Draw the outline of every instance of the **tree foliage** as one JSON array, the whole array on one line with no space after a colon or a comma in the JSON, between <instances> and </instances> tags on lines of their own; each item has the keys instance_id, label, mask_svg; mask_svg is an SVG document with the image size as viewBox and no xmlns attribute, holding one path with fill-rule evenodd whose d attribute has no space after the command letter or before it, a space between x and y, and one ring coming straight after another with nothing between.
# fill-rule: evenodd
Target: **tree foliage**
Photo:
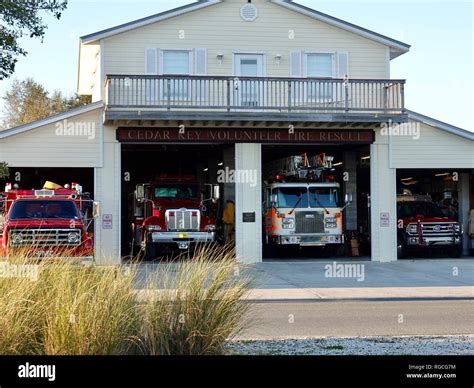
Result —
<instances>
[{"instance_id":1,"label":"tree foliage","mask_svg":"<svg viewBox=\"0 0 474 388\"><path fill-rule=\"evenodd\" d=\"M60 91L56 91L50 96L49 92L40 84L29 78L27 79L22 81L14 80L12 84L11 89L6 92L3 98L4 102L4 127L9 128L25 124L83 105L90 103L90 96L80 96L66 97Z\"/></svg>"},{"instance_id":2,"label":"tree foliage","mask_svg":"<svg viewBox=\"0 0 474 388\"><path fill-rule=\"evenodd\" d=\"M20 45L19 41L22 37L27 36L31 38L36 38L43 39L47 27L40 14L48 14L59 20L61 16L61 12L65 10L67 6L67 0L0 0L0 80L7 78L13 74L19 56L28 54Z\"/></svg>"}]
</instances>

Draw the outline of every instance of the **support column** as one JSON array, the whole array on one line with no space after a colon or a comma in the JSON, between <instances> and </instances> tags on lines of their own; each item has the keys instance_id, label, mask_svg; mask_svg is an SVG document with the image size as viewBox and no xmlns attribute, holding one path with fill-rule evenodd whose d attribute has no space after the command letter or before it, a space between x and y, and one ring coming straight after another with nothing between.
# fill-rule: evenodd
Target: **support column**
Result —
<instances>
[{"instance_id":1,"label":"support column","mask_svg":"<svg viewBox=\"0 0 474 388\"><path fill-rule=\"evenodd\" d=\"M380 135L380 131L376 129L376 142L372 144L370 149L371 155L370 171L371 181L371 251L372 261L385 262L397 261L397 224L396 201L396 169L390 168L389 157L390 159L388 137Z\"/></svg>"},{"instance_id":2,"label":"support column","mask_svg":"<svg viewBox=\"0 0 474 388\"><path fill-rule=\"evenodd\" d=\"M121 144L115 141L105 141L103 145L103 167L95 169L95 200L100 202L100 214L98 218L95 222L95 233L94 237L95 253L95 259L98 264L121 264L121 240L120 236L121 230Z\"/></svg>"},{"instance_id":3,"label":"support column","mask_svg":"<svg viewBox=\"0 0 474 388\"><path fill-rule=\"evenodd\" d=\"M469 255L469 238L467 234L469 218L470 202L469 182L470 178L469 174L463 173L459 175L459 179L457 187L458 189L458 204L459 220L462 224L464 229L463 244L463 255Z\"/></svg>"},{"instance_id":4,"label":"support column","mask_svg":"<svg viewBox=\"0 0 474 388\"><path fill-rule=\"evenodd\" d=\"M239 143L235 145L235 173L238 178L235 185L236 195L236 252L237 260L242 263L257 263L262 261L262 201L261 158L261 144L245 144Z\"/></svg>"},{"instance_id":5,"label":"support column","mask_svg":"<svg viewBox=\"0 0 474 388\"><path fill-rule=\"evenodd\" d=\"M350 206L347 207L344 212L346 231L354 231L358 230L357 225L358 216L357 211L357 153L354 151L348 151L344 153L343 163L344 161L344 172L347 172L349 175L349 180L346 182L344 182L344 194L352 193L353 197L353 201Z\"/></svg>"}]
</instances>

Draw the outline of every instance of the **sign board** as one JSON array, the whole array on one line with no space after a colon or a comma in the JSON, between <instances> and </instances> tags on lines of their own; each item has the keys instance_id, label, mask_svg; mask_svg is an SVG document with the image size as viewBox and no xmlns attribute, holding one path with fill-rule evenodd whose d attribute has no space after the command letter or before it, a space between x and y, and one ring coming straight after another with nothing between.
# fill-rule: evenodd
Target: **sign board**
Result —
<instances>
[{"instance_id":1,"label":"sign board","mask_svg":"<svg viewBox=\"0 0 474 388\"><path fill-rule=\"evenodd\" d=\"M243 222L246 223L255 223L256 221L256 217L255 212L244 212L243 215Z\"/></svg>"},{"instance_id":2,"label":"sign board","mask_svg":"<svg viewBox=\"0 0 474 388\"><path fill-rule=\"evenodd\" d=\"M113 218L112 214L103 214L102 217L102 229L112 229L113 227Z\"/></svg>"},{"instance_id":3,"label":"sign board","mask_svg":"<svg viewBox=\"0 0 474 388\"><path fill-rule=\"evenodd\" d=\"M383 227L389 227L390 225L390 213L386 212L381 212L380 215L380 226Z\"/></svg>"},{"instance_id":4,"label":"sign board","mask_svg":"<svg viewBox=\"0 0 474 388\"><path fill-rule=\"evenodd\" d=\"M121 142L144 143L163 143L170 142L177 143L181 142L186 143L212 142L221 143L306 143L339 144L343 143L352 144L372 144L375 138L374 131L370 129L353 129L349 130L327 129L301 129L295 128L294 132L291 132L287 129L256 129L234 128L191 128L181 131L177 128L144 128L122 127L117 129L117 140Z\"/></svg>"}]
</instances>

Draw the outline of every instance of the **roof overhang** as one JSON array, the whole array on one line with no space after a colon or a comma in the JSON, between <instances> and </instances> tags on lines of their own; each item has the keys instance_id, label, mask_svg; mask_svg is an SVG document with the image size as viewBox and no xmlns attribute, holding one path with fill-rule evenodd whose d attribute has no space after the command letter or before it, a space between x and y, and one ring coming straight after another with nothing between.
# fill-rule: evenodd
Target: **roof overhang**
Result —
<instances>
[{"instance_id":1,"label":"roof overhang","mask_svg":"<svg viewBox=\"0 0 474 388\"><path fill-rule=\"evenodd\" d=\"M35 121L31 123L20 126L7 129L0 132L0 139L6 138L23 133L28 131L33 130L46 125L52 124L56 122L74 117L83 114L102 108L103 109L104 105L102 101L96 102L73 109L54 115L48 117L40 120Z\"/></svg>"},{"instance_id":2,"label":"roof overhang","mask_svg":"<svg viewBox=\"0 0 474 388\"><path fill-rule=\"evenodd\" d=\"M417 121L452 134L462 137L469 140L474 141L474 132L469 131L440 121L430 117L408 110L407 111L409 120Z\"/></svg>"},{"instance_id":3,"label":"roof overhang","mask_svg":"<svg viewBox=\"0 0 474 388\"><path fill-rule=\"evenodd\" d=\"M410 45L342 20L315 10L289 0L269 0L270 2L328 24L348 31L387 46L390 48L390 58L392 59L409 51ZM199 0L199 1L140 19L81 37L82 44L90 44L102 39L106 38L138 28L142 27L164 20L221 3L224 0Z\"/></svg>"}]
</instances>

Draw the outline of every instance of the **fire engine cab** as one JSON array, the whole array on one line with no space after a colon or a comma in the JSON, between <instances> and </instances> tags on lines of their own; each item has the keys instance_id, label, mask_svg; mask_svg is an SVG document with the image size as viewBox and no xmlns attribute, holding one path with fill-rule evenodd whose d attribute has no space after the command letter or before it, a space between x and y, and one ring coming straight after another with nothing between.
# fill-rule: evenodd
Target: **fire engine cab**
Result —
<instances>
[{"instance_id":1,"label":"fire engine cab","mask_svg":"<svg viewBox=\"0 0 474 388\"><path fill-rule=\"evenodd\" d=\"M212 243L216 241L216 214L215 207L220 196L219 185L206 184L201 192L201 186L193 175L184 175L176 176L161 174L154 182L137 185L134 193L132 223L132 246L140 249L146 259L154 259L160 252L168 252L175 248L186 251L192 245L198 243Z\"/></svg>"},{"instance_id":2,"label":"fire engine cab","mask_svg":"<svg viewBox=\"0 0 474 388\"><path fill-rule=\"evenodd\" d=\"M93 256L93 238L92 223L98 212L98 203L92 201L88 193L84 193L80 184L76 183L68 184L63 187L52 182L46 182L43 188L38 190L33 189L27 190L20 189L17 185L7 184L4 192L0 194L0 257L7 257L17 252L23 256L35 258L50 257L71 257L92 260Z\"/></svg>"},{"instance_id":3,"label":"fire engine cab","mask_svg":"<svg viewBox=\"0 0 474 388\"><path fill-rule=\"evenodd\" d=\"M331 247L332 254L341 254L344 247L343 223L342 212L352 201L352 194L347 194L343 205L341 198L340 184L334 180L332 162L334 158L323 153L311 158L305 154L292 156L274 161L263 167L265 176L270 177L265 181L264 192L264 239L266 251L271 255L274 248L279 245Z\"/></svg>"}]
</instances>

